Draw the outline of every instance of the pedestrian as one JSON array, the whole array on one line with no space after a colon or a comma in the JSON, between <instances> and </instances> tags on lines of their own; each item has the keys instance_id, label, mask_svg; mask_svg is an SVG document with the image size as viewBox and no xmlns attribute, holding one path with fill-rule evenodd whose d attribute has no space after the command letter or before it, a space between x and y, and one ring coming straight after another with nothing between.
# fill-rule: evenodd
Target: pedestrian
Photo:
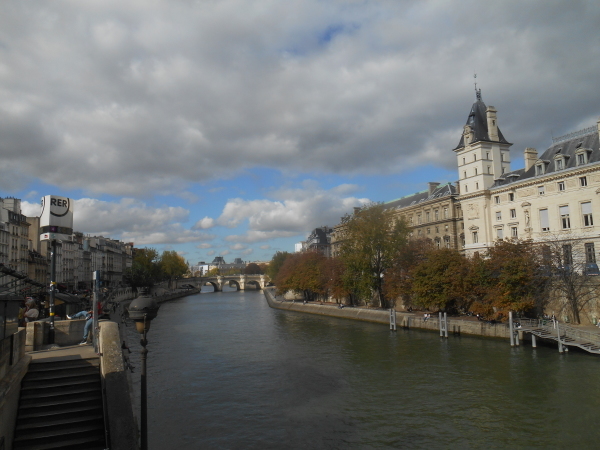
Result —
<instances>
[{"instance_id":1,"label":"pedestrian","mask_svg":"<svg viewBox=\"0 0 600 450\"><path fill-rule=\"evenodd\" d=\"M35 300L32 298L28 298L25 304L26 306L25 313L24 311L24 316L25 322L31 322L36 321L39 315L39 310L37 307Z\"/></svg>"}]
</instances>

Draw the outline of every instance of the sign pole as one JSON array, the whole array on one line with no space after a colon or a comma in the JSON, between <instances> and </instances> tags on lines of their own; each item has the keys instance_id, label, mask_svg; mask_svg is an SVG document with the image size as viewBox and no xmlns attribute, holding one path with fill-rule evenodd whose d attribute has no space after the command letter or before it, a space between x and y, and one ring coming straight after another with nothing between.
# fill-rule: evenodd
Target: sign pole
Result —
<instances>
[{"instance_id":1,"label":"sign pole","mask_svg":"<svg viewBox=\"0 0 600 450\"><path fill-rule=\"evenodd\" d=\"M54 344L55 340L55 301L56 279L56 240L51 240L51 267L50 280L49 303L50 325L48 338L49 344Z\"/></svg>"},{"instance_id":2,"label":"sign pole","mask_svg":"<svg viewBox=\"0 0 600 450\"><path fill-rule=\"evenodd\" d=\"M98 353L99 349L98 340L99 335L98 320L98 309L100 290L100 283L101 279L100 275L100 271L94 271L93 274L94 285L93 308L93 343L95 352Z\"/></svg>"}]
</instances>

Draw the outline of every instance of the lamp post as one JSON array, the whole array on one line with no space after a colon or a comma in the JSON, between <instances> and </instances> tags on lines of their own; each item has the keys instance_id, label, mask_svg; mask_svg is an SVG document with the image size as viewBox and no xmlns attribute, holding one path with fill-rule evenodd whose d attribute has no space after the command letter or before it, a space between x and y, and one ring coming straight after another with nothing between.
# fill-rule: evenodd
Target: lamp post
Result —
<instances>
[{"instance_id":1,"label":"lamp post","mask_svg":"<svg viewBox=\"0 0 600 450\"><path fill-rule=\"evenodd\" d=\"M142 365L141 374L141 450L147 450L147 395L146 372L146 361L148 351L146 347L147 343L146 335L150 327L150 323L157 315L159 305L148 295L148 291L144 289L139 297L132 301L128 308L129 317L135 322L136 329L141 336L140 343L142 347L141 354L141 361Z\"/></svg>"}]
</instances>

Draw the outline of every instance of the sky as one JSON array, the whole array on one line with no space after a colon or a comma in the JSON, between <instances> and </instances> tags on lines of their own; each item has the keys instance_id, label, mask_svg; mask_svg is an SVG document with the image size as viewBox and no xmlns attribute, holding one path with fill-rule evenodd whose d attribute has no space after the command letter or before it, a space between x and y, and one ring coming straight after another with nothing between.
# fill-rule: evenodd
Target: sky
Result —
<instances>
[{"instance_id":1,"label":"sky","mask_svg":"<svg viewBox=\"0 0 600 450\"><path fill-rule=\"evenodd\" d=\"M41 196L56 195L74 198L74 229L90 235L101 235L160 250L176 250L192 264L223 255L228 263L238 257L246 261L268 261L276 251L294 251L294 243L304 240L314 227L338 224L341 216L371 201L388 201L426 189L428 181L454 182L457 178L455 149L475 96L475 80L485 103L497 107L499 128L512 145L512 170L523 167L523 149L533 147L542 153L551 143L551 138L595 125L600 116L600 2L579 0L477 0L173 0L29 1L7 0L0 3L0 196L21 198L24 215L39 216Z\"/></svg>"}]
</instances>

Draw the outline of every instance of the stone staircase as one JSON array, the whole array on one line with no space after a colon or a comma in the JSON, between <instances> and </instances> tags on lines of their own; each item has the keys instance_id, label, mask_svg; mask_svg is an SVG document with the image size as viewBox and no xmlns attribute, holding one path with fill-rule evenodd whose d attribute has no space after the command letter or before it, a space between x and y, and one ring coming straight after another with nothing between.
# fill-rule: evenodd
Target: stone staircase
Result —
<instances>
[{"instance_id":1,"label":"stone staircase","mask_svg":"<svg viewBox=\"0 0 600 450\"><path fill-rule=\"evenodd\" d=\"M83 359L69 359L32 361L22 383L13 447L15 450L28 449L54 449L71 450L80 449L93 450L106 448L106 441L101 382L99 368L99 357Z\"/></svg>"}]
</instances>

